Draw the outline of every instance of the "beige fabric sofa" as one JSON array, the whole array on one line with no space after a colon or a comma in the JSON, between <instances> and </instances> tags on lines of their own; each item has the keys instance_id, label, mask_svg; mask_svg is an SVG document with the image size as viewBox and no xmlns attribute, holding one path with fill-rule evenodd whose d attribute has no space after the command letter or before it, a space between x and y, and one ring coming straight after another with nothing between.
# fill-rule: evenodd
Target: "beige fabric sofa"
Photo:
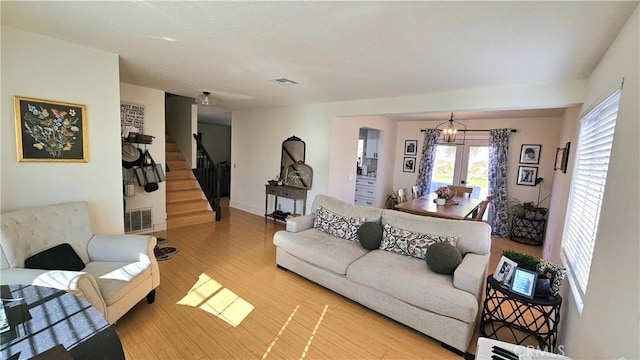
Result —
<instances>
[{"instance_id":1,"label":"beige fabric sofa","mask_svg":"<svg viewBox=\"0 0 640 360\"><path fill-rule=\"evenodd\" d=\"M153 302L156 288L160 282L159 268L153 250L156 244L156 237L144 235L94 235L91 226L88 202L71 202L66 203L19 210L2 214L1 225L0 283L5 285L16 284L30 284L55 288L65 290L88 300L110 323L114 323L142 299L146 297L149 303ZM85 264L85 268L80 271L28 269L23 267L28 257L63 243L69 243Z\"/></svg>"},{"instance_id":2,"label":"beige fabric sofa","mask_svg":"<svg viewBox=\"0 0 640 360\"><path fill-rule=\"evenodd\" d=\"M467 350L480 315L480 303L489 260L491 243L490 226L482 222L446 220L409 214L391 210L353 205L325 195L317 195L314 201L311 214L289 219L286 231L277 231L272 242L276 245L276 262L279 267L287 269L440 341L444 344L463 352ZM381 250L367 251L357 242L342 239L313 228L314 213L318 206L347 217L365 217L367 221L376 221L416 232L459 237L456 246L465 257L453 275L443 275L432 272L424 260Z\"/></svg>"}]
</instances>

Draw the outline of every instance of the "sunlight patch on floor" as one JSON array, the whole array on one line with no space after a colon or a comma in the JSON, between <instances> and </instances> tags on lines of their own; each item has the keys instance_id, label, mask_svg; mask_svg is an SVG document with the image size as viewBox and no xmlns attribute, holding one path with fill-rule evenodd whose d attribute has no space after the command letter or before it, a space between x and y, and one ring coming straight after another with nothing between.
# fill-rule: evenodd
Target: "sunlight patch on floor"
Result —
<instances>
[{"instance_id":1,"label":"sunlight patch on floor","mask_svg":"<svg viewBox=\"0 0 640 360\"><path fill-rule=\"evenodd\" d=\"M279 339L282 334L287 327L290 322L293 318L298 310L300 306L299 304L293 311L290 315L285 323L282 327L263 355L262 358L264 360L272 349L273 347Z\"/></svg>"},{"instance_id":2,"label":"sunlight patch on floor","mask_svg":"<svg viewBox=\"0 0 640 360\"><path fill-rule=\"evenodd\" d=\"M253 310L254 306L207 275L202 273L196 283L182 299L176 304L196 307L217 317L235 327L241 323Z\"/></svg>"},{"instance_id":3,"label":"sunlight patch on floor","mask_svg":"<svg viewBox=\"0 0 640 360\"><path fill-rule=\"evenodd\" d=\"M306 344L300 357L300 360L303 360L306 356L308 352L316 334L323 320L328 309L329 305L325 305L321 315L320 315L312 332ZM265 360L272 349L277 342L280 338L295 315L300 307L299 304L293 311L288 318L282 327L263 355L261 360Z\"/></svg>"},{"instance_id":4,"label":"sunlight patch on floor","mask_svg":"<svg viewBox=\"0 0 640 360\"><path fill-rule=\"evenodd\" d=\"M322 313L319 318L311 335L308 341L300 358L301 360L304 359L311 345L314 338L327 311L329 305L325 305L325 306Z\"/></svg>"}]
</instances>

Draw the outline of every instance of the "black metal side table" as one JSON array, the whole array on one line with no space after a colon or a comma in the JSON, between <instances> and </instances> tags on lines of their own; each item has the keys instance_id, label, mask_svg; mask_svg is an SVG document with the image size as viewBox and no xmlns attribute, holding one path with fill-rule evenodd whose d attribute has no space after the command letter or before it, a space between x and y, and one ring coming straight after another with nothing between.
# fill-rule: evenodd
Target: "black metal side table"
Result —
<instances>
[{"instance_id":1,"label":"black metal side table","mask_svg":"<svg viewBox=\"0 0 640 360\"><path fill-rule=\"evenodd\" d=\"M560 319L560 310L562 302L562 296L529 299L509 291L507 287L501 284L490 275L487 279L486 292L480 325L480 332L483 336L520 345L531 339L537 341L540 350L555 352L557 337L557 330Z\"/></svg>"}]
</instances>

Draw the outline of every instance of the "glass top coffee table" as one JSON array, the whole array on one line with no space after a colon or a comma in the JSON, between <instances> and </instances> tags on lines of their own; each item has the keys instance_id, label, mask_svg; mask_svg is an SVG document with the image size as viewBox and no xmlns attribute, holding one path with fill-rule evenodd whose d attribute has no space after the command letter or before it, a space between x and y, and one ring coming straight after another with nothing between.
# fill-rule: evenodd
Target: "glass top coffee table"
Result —
<instances>
[{"instance_id":1,"label":"glass top coffee table","mask_svg":"<svg viewBox=\"0 0 640 360\"><path fill-rule=\"evenodd\" d=\"M102 315L85 300L67 292L51 288L29 285L0 285L3 306L8 324L8 330L1 332L0 359L29 359L43 353L55 351L56 359L65 354L76 360L83 359L124 359L124 353L119 339L115 331Z\"/></svg>"}]
</instances>

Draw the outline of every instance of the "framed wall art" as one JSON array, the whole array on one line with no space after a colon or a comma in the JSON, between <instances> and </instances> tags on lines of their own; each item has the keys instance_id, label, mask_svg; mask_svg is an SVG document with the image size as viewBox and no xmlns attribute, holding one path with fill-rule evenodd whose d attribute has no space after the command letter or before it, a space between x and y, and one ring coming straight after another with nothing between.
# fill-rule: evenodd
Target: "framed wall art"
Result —
<instances>
[{"instance_id":1,"label":"framed wall art","mask_svg":"<svg viewBox=\"0 0 640 360\"><path fill-rule=\"evenodd\" d=\"M523 166L519 166L518 170L517 179L517 184L520 185L534 186L536 185L535 181L537 177L538 167Z\"/></svg>"},{"instance_id":2,"label":"framed wall art","mask_svg":"<svg viewBox=\"0 0 640 360\"><path fill-rule=\"evenodd\" d=\"M413 173L415 172L415 168L416 158L414 157L404 157L403 164L403 172L409 172Z\"/></svg>"},{"instance_id":3,"label":"framed wall art","mask_svg":"<svg viewBox=\"0 0 640 360\"><path fill-rule=\"evenodd\" d=\"M404 155L409 155L416 156L417 154L417 140L405 140L404 153Z\"/></svg>"},{"instance_id":4,"label":"framed wall art","mask_svg":"<svg viewBox=\"0 0 640 360\"><path fill-rule=\"evenodd\" d=\"M567 169L569 152L570 148L570 142L567 142L564 148L557 148L556 152L556 156L554 166L554 170L560 170L564 173L566 173Z\"/></svg>"},{"instance_id":5,"label":"framed wall art","mask_svg":"<svg viewBox=\"0 0 640 360\"><path fill-rule=\"evenodd\" d=\"M125 103L121 103L121 126L126 129L127 133L128 131L134 132L142 134L144 133L145 109L144 105L133 104ZM127 136L122 136L125 138Z\"/></svg>"},{"instance_id":6,"label":"framed wall art","mask_svg":"<svg viewBox=\"0 0 640 360\"><path fill-rule=\"evenodd\" d=\"M17 158L18 162L88 162L88 154L86 105L24 97L14 96L14 107L16 127Z\"/></svg>"},{"instance_id":7,"label":"framed wall art","mask_svg":"<svg viewBox=\"0 0 640 360\"><path fill-rule=\"evenodd\" d=\"M540 161L541 145L529 144L522 144L521 148L520 159L520 163L527 164L539 164Z\"/></svg>"}]
</instances>

